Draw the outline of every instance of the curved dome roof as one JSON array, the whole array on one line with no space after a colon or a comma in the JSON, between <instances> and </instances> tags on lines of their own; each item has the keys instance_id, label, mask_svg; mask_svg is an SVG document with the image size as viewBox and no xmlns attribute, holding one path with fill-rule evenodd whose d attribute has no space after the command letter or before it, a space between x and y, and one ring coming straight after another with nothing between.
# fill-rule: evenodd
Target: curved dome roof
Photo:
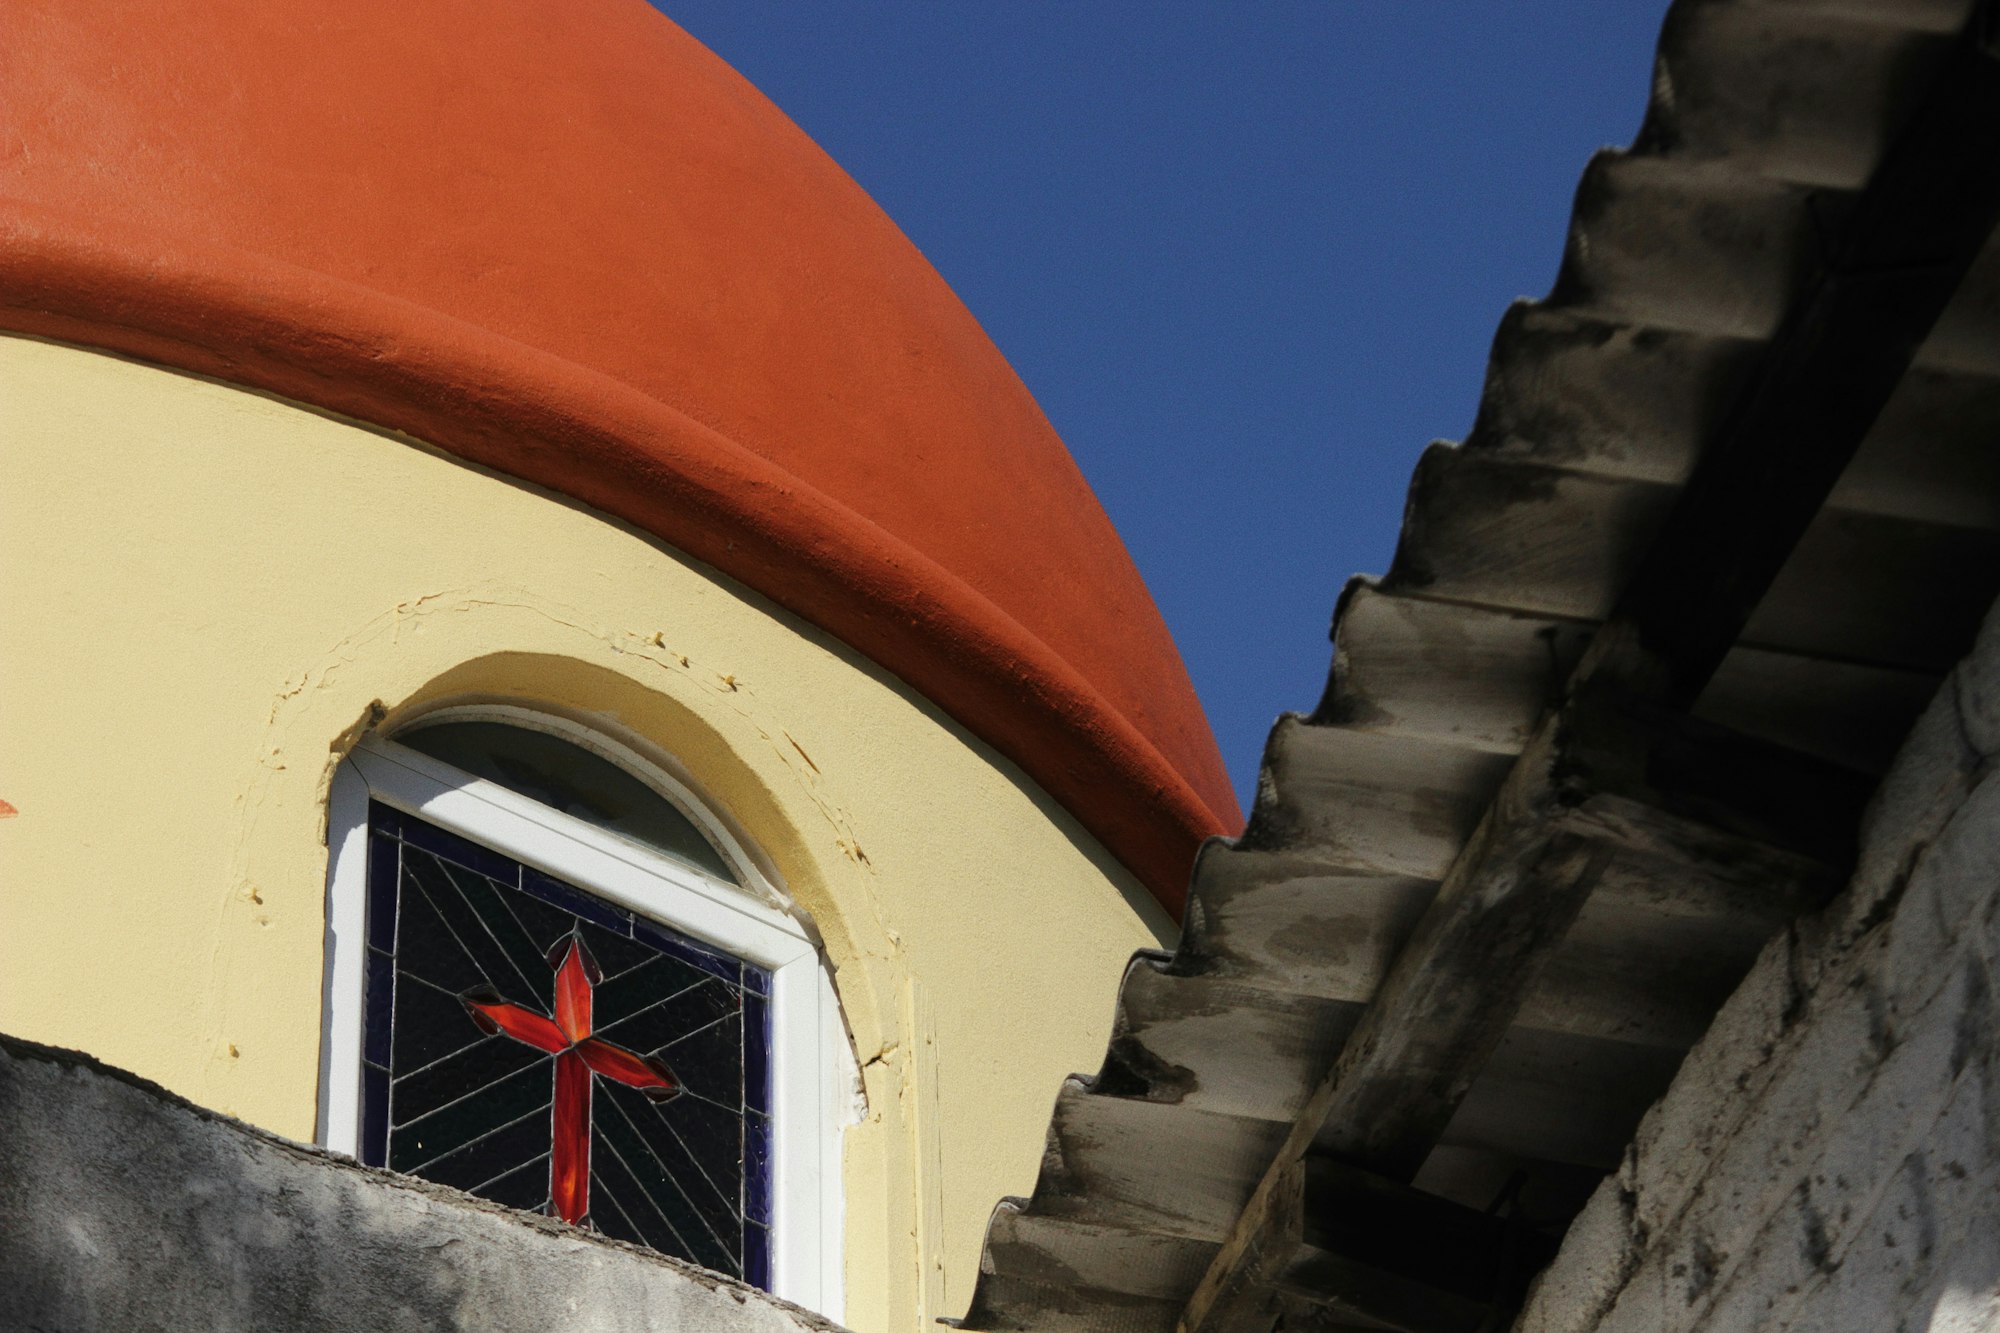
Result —
<instances>
[{"instance_id":1,"label":"curved dome roof","mask_svg":"<svg viewBox=\"0 0 2000 1333\"><path fill-rule=\"evenodd\" d=\"M0 68L0 325L208 373L397 429L608 511L719 567L896 672L1025 769L1177 911L1197 840L1240 821L1214 742L1165 627L1106 517L1026 388L943 281L860 188L752 86L680 29L641 4L366 0L322 7L233 2L138 8L11 0Z\"/></svg>"}]
</instances>

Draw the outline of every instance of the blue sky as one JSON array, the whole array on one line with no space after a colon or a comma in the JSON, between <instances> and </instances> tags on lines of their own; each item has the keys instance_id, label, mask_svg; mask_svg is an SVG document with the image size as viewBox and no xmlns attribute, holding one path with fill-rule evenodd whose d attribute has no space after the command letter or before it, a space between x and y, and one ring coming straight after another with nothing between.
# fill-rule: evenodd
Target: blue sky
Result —
<instances>
[{"instance_id":1,"label":"blue sky","mask_svg":"<svg viewBox=\"0 0 2000 1333\"><path fill-rule=\"evenodd\" d=\"M1555 274L1576 179L1595 148L1629 142L1643 114L1663 0L1203 3L658 0L658 6L757 84L865 187L953 286L1036 395L1122 534L1177 640L1247 809L1263 740L1275 715L1315 704L1328 666L1327 620L1345 578L1387 569L1411 466L1428 440L1462 438L1473 420L1492 331L1510 299L1545 293Z\"/></svg>"}]
</instances>

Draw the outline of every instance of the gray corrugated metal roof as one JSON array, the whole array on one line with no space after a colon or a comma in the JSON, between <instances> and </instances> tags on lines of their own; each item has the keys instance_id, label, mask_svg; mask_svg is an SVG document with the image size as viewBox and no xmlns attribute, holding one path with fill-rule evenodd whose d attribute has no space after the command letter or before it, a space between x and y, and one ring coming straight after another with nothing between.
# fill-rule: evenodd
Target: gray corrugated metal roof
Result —
<instances>
[{"instance_id":1,"label":"gray corrugated metal roof","mask_svg":"<svg viewBox=\"0 0 2000 1333\"><path fill-rule=\"evenodd\" d=\"M1035 1193L995 1212L967 1326L982 1329L1170 1329L1530 739L1561 700L1565 682L1820 268L1838 227L1947 58L1967 4L1679 1L1666 18L1646 125L1631 149L1600 154L1584 172L1560 277L1549 298L1509 309L1497 332L1480 416L1463 446L1434 445L1416 468L1399 550L1386 578L1350 584L1336 613L1331 685L1313 716L1281 718L1270 738L1249 830L1201 854L1179 952L1132 962L1103 1070L1062 1089ZM1975 264L1691 711L1695 717L1867 776L1877 775L2000 587L2000 253L1989 247ZM1811 905L1828 880L1785 848L1728 855L1694 875L1679 863L1694 833L1626 840L1414 1178L1419 1189L1481 1209L1522 1179L1513 1207L1559 1228L1622 1154L1635 1125L1770 933ZM1338 1254L1313 1279L1339 1286Z\"/></svg>"}]
</instances>

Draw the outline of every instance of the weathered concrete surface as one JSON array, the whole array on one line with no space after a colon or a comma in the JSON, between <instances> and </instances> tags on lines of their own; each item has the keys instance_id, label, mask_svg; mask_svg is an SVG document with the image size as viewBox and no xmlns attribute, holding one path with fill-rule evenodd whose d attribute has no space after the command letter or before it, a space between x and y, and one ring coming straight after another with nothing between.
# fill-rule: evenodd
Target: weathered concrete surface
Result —
<instances>
[{"instance_id":1,"label":"weathered concrete surface","mask_svg":"<svg viewBox=\"0 0 2000 1333\"><path fill-rule=\"evenodd\" d=\"M119 1329L279 1330L611 1330L714 1329L740 1333L821 1333L835 1326L759 1292L686 1265L264 1134L74 1053L0 1037L0 1328L64 1333Z\"/></svg>"},{"instance_id":2,"label":"weathered concrete surface","mask_svg":"<svg viewBox=\"0 0 2000 1333\"><path fill-rule=\"evenodd\" d=\"M1974 653L1948 678L1880 788L1863 830L1862 857L1853 885L1825 913L1775 938L1642 1125L1622 1167L1579 1216L1517 1325L1517 1333L1721 1333L1725 1330L2000 1330L2000 1037L1994 1000L2000 957L2000 697L2000 614L1990 614Z\"/></svg>"}]
</instances>

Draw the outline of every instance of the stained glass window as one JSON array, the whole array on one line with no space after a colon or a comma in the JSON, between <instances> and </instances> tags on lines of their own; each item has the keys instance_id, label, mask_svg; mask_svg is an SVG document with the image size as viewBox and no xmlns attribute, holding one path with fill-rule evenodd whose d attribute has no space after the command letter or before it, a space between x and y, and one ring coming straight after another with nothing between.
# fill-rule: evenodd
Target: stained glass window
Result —
<instances>
[{"instance_id":1,"label":"stained glass window","mask_svg":"<svg viewBox=\"0 0 2000 1333\"><path fill-rule=\"evenodd\" d=\"M509 1206L540 1210L768 1288L771 1214L770 976L767 972L465 839L376 802L369 810L360 1159L449 1185Z\"/></svg>"}]
</instances>

